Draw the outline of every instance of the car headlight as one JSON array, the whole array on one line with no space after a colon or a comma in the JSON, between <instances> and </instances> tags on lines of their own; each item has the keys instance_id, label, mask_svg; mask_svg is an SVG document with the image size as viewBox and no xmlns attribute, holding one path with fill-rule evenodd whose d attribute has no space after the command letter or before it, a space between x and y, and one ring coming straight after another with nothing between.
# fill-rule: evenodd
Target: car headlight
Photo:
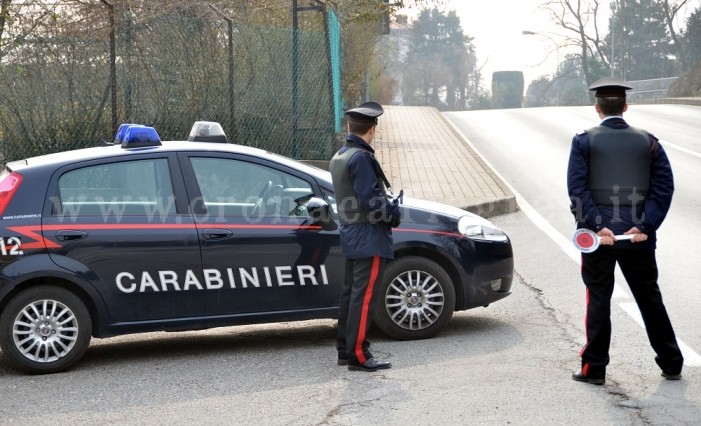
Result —
<instances>
[{"instance_id":1,"label":"car headlight","mask_svg":"<svg viewBox=\"0 0 701 426\"><path fill-rule=\"evenodd\" d=\"M508 240L508 238L504 232L488 221L478 216L462 216L458 222L458 229L460 233L473 240L490 241L504 242Z\"/></svg>"}]
</instances>

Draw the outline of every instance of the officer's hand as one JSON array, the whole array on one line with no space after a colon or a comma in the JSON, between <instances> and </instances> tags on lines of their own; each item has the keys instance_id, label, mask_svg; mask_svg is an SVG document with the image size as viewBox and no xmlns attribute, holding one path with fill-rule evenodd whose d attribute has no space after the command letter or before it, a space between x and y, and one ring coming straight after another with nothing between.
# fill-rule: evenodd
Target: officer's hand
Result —
<instances>
[{"instance_id":1,"label":"officer's hand","mask_svg":"<svg viewBox=\"0 0 701 426\"><path fill-rule=\"evenodd\" d=\"M634 235L632 239L630 240L632 243L643 242L647 240L648 239L648 235L641 232L637 227L634 227L624 233L626 235L634 234L632 235Z\"/></svg>"},{"instance_id":2,"label":"officer's hand","mask_svg":"<svg viewBox=\"0 0 701 426\"><path fill-rule=\"evenodd\" d=\"M615 242L615 235L612 231L607 228L603 228L603 229L597 232L597 236L601 237L600 238L600 245L613 245Z\"/></svg>"}]
</instances>

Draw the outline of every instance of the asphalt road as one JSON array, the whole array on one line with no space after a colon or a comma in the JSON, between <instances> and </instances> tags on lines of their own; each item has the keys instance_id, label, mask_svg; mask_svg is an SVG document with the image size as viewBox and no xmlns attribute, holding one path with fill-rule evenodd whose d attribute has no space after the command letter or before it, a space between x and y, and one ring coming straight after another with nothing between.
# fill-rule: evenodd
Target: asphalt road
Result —
<instances>
[{"instance_id":1,"label":"asphalt road","mask_svg":"<svg viewBox=\"0 0 701 426\"><path fill-rule=\"evenodd\" d=\"M648 129L660 139L671 161L675 176L675 194L671 210L659 233L657 260L660 271L659 280L665 302L686 359L683 379L679 386L684 392L676 396L663 392L650 392L658 383L653 373L657 370L637 309L623 278L619 273L617 280L618 288L614 295L612 363L607 372L607 381L616 383L619 393L630 399L630 404L641 409L641 418L654 420L653 424L696 424L700 421L701 387L697 384L701 365L701 335L698 331L698 304L701 299L701 292L696 271L701 259L697 246L701 235L698 218L701 211L701 191L697 183L701 166L700 107L679 105L633 105L625 115L630 124ZM539 273L548 274L542 279L532 281L532 286L540 290L545 304L552 306L564 321L581 331L583 323L584 290L579 277L571 278L567 273L579 270L579 255L573 251L569 239L574 228L566 190L566 170L571 140L575 133L599 122L593 107L570 107L497 111L481 111L445 114L514 190L519 206L540 231L527 239L517 238L522 225L508 221L503 225L521 251L516 251L517 271L524 276ZM553 261L552 254L545 252L543 246L555 243L571 259L565 262ZM670 413L666 408L669 404L679 407ZM686 411L695 417L675 416Z\"/></svg>"},{"instance_id":2,"label":"asphalt road","mask_svg":"<svg viewBox=\"0 0 701 426\"><path fill-rule=\"evenodd\" d=\"M457 313L445 331L434 339L406 342L393 341L376 334L371 335L375 356L393 361L393 369L375 373L353 372L335 365L334 321L316 321L226 328L196 332L143 334L94 341L85 358L74 370L57 375L27 376L11 372L0 357L0 424L16 425L59 424L252 424L275 425L537 424L541 425L584 424L641 424L638 409L616 406L627 402L613 389L571 382L570 371L576 367L577 333L553 308L545 305L541 292L520 275L514 284L514 295L487 308ZM538 232L519 212L503 220L526 224L516 233L533 234ZM659 380L651 371L649 384L678 393L679 388ZM584 417L582 407L588 407Z\"/></svg>"},{"instance_id":3,"label":"asphalt road","mask_svg":"<svg viewBox=\"0 0 701 426\"><path fill-rule=\"evenodd\" d=\"M576 261L561 243L571 230L564 183L563 158L574 130L589 126L595 118L586 108L562 109L474 112L447 114L516 190L533 209L493 218L511 237L516 255L516 275L511 296L490 306L456 314L445 330L434 339L408 342L393 341L373 333L373 354L394 363L394 368L375 373L352 372L335 365L334 320L223 328L196 332L143 334L94 341L83 360L71 371L57 375L25 376L10 370L0 355L0 424L16 425L59 424L155 424L373 425L440 424L481 425L601 425L698 424L701 414L701 375L697 366L686 366L682 382L667 382L660 377L642 329L623 308L613 310L612 362L605 387L573 382L569 375L579 367L578 351L583 341L584 292ZM698 213L698 199L683 169L698 170L698 158L670 151L678 182L678 195L662 240L671 240L660 251L663 291L678 334L693 349L700 349L694 303L699 300L690 263L697 254L687 252L694 244L693 209ZM697 153L692 139L676 142ZM661 112L654 109L643 119L646 123ZM546 224L560 233L560 239L552 238ZM690 227L675 240L677 227ZM699 134L698 129L688 128L689 137Z\"/></svg>"},{"instance_id":4,"label":"asphalt road","mask_svg":"<svg viewBox=\"0 0 701 426\"><path fill-rule=\"evenodd\" d=\"M529 204L554 232L569 240L573 229L573 219L568 209L569 203L566 188L566 172L571 140L575 132L597 124L599 120L592 107L571 107L496 111L481 111L447 114L468 139L514 189L520 196L520 204ZM701 300L701 288L698 284L696 269L701 262L701 253L696 248L701 240L701 228L699 218L701 211L701 187L698 182L701 165L701 119L701 107L678 105L633 105L625 115L631 125L647 128L660 139L670 159L675 177L675 194L669 214L658 233L658 262L663 295L679 337L697 353L701 352L701 335L698 331L698 304ZM493 126L498 122L509 122L508 126Z\"/></svg>"}]
</instances>

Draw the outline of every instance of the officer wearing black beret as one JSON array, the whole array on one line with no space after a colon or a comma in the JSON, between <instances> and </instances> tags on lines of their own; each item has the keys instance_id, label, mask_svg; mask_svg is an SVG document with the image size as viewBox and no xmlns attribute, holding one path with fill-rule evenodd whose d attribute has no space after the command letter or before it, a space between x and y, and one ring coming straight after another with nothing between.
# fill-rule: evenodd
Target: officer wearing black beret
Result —
<instances>
[{"instance_id":1,"label":"officer wearing black beret","mask_svg":"<svg viewBox=\"0 0 701 426\"><path fill-rule=\"evenodd\" d=\"M595 252L582 254L581 276L586 287L586 343L581 352L581 370L572 376L574 380L600 385L604 383L611 336L610 301L614 287L614 271L617 263L620 267L641 313L651 345L656 354L656 362L667 380L678 380L681 376L683 358L657 283L658 273L655 255L656 233L669 210L674 189L672 170L666 154L658 139L646 131L629 126L621 115L627 110L626 93L632 87L619 79L605 78L592 84L589 89L595 92L595 108L601 120L600 124L576 135L572 141L567 174L567 183L571 206L578 227L594 230L601 239L600 247ZM630 241L616 241L616 235L634 235Z\"/></svg>"},{"instance_id":2,"label":"officer wearing black beret","mask_svg":"<svg viewBox=\"0 0 701 426\"><path fill-rule=\"evenodd\" d=\"M347 365L349 370L373 371L392 367L390 363L374 359L370 352L366 334L371 325L377 290L381 284L386 261L393 259L393 248L391 223L397 223L400 215L399 207L387 199L384 174L374 156L374 150L371 146L375 136L378 119L384 112L382 107L374 102L367 102L347 111L348 133L344 145L332 158L330 168L341 225L339 230L341 247L346 259L344 282L340 299L337 343L338 365Z\"/></svg>"}]
</instances>

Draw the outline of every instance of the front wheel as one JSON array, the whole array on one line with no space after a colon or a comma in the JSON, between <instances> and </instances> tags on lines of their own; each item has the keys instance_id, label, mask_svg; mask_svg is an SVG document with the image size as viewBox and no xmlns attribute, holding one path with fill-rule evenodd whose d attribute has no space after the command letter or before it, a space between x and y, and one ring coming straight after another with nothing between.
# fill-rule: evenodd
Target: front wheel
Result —
<instances>
[{"instance_id":1,"label":"front wheel","mask_svg":"<svg viewBox=\"0 0 701 426\"><path fill-rule=\"evenodd\" d=\"M34 374L43 374L60 372L69 368L82 358L89 345L92 329L89 313L84 303L73 293L63 288L52 286L37 286L29 289L15 296L8 304L0 316L0 349L11 365L20 370Z\"/></svg>"},{"instance_id":2,"label":"front wheel","mask_svg":"<svg viewBox=\"0 0 701 426\"><path fill-rule=\"evenodd\" d=\"M451 318L455 305L455 292L452 281L446 271L435 262L429 259L421 257L409 256L394 260L387 267L379 293L378 305L374 314L374 319L377 325L384 333L393 338L402 340L421 339L434 336L445 323Z\"/></svg>"}]
</instances>

